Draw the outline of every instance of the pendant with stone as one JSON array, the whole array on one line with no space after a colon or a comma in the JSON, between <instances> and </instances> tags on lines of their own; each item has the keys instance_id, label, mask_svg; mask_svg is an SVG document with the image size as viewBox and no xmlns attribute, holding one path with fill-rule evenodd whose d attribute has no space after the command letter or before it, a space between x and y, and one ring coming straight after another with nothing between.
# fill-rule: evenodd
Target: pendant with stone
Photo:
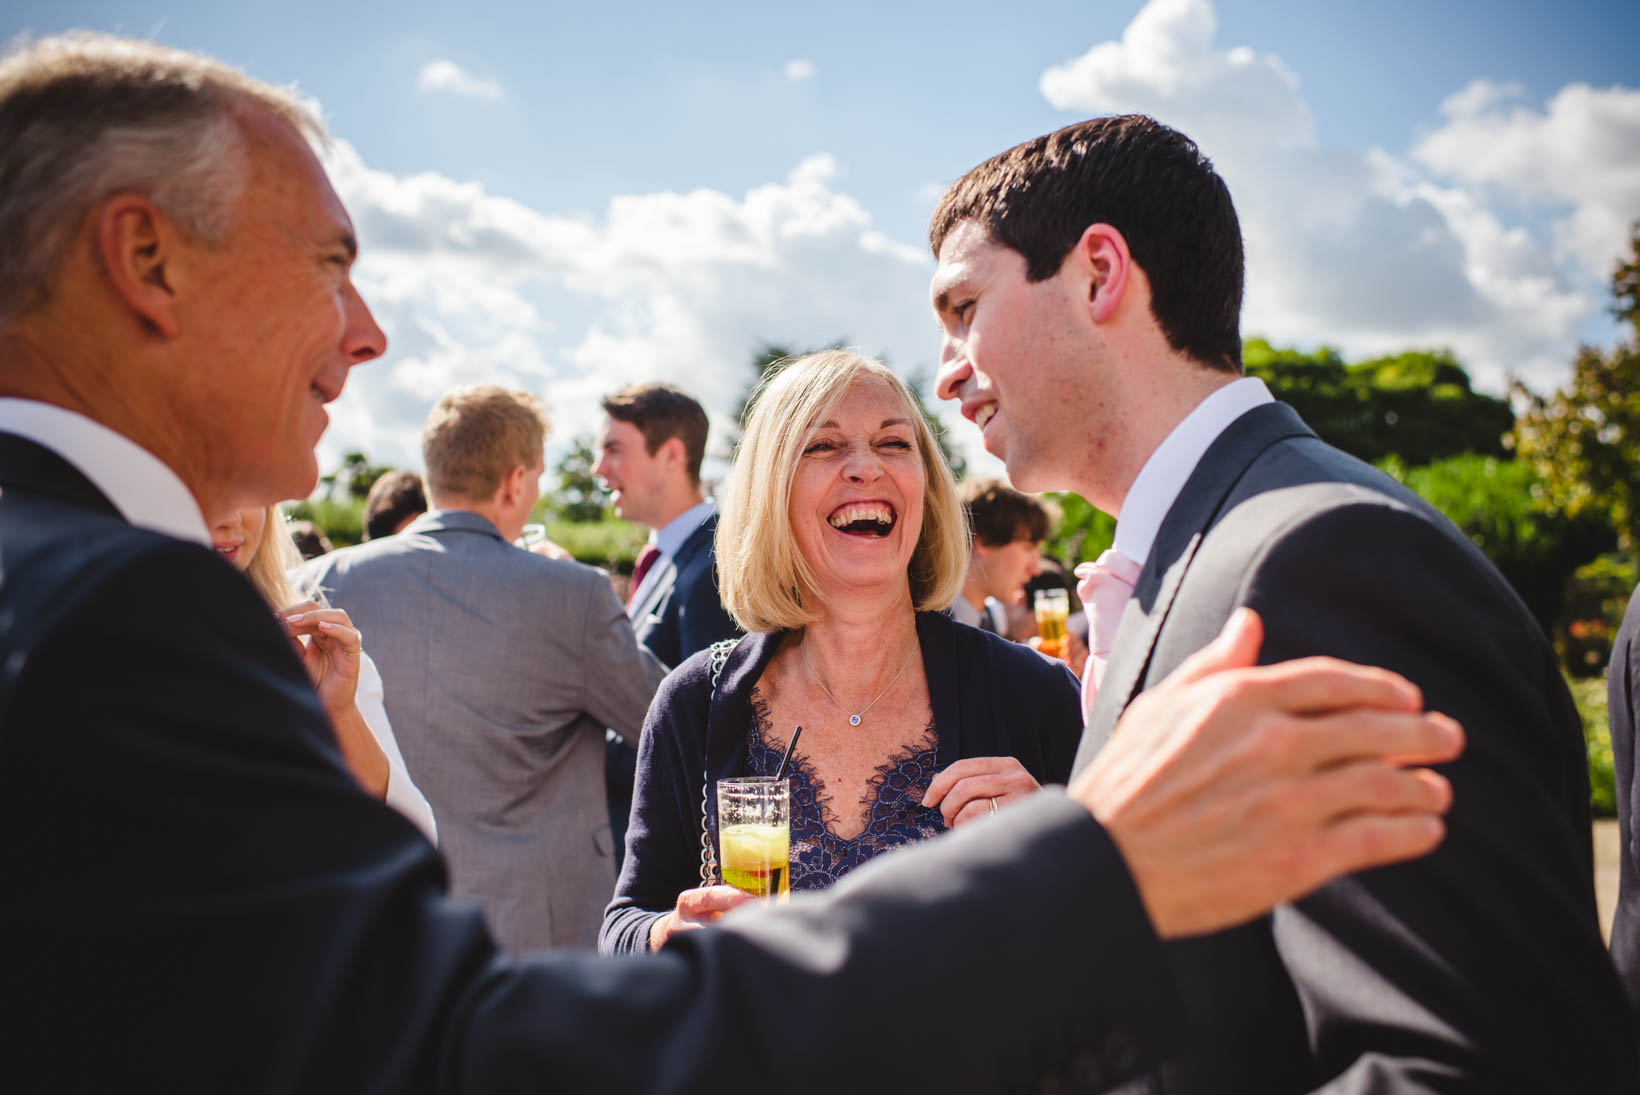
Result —
<instances>
[{"instance_id":1,"label":"pendant with stone","mask_svg":"<svg viewBox=\"0 0 1640 1095\"><path fill-rule=\"evenodd\" d=\"M851 726L858 726L861 721L861 716L857 714L849 716L849 722Z\"/></svg>"}]
</instances>

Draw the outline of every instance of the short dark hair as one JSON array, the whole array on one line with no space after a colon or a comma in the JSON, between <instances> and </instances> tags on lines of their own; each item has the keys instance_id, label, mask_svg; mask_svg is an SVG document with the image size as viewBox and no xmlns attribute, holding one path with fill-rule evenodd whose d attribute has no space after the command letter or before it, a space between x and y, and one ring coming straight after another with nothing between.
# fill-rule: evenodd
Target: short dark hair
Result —
<instances>
[{"instance_id":1,"label":"short dark hair","mask_svg":"<svg viewBox=\"0 0 1640 1095\"><path fill-rule=\"evenodd\" d=\"M428 505L420 476L412 472L393 468L379 476L370 488L365 504L363 539L368 540L377 539L395 533L405 520L427 511Z\"/></svg>"},{"instance_id":2,"label":"short dark hair","mask_svg":"<svg viewBox=\"0 0 1640 1095\"><path fill-rule=\"evenodd\" d=\"M304 561L313 559L333 551L333 546L325 535L313 522L306 520L296 520L289 523L288 532L298 551Z\"/></svg>"},{"instance_id":3,"label":"short dark hair","mask_svg":"<svg viewBox=\"0 0 1640 1095\"><path fill-rule=\"evenodd\" d=\"M985 479L964 482L959 493L967 515L971 537L989 547L1003 546L1020 539L1028 539L1038 544L1047 538L1050 522L1047 508L1035 498L1017 491L998 480Z\"/></svg>"},{"instance_id":4,"label":"short dark hair","mask_svg":"<svg viewBox=\"0 0 1640 1095\"><path fill-rule=\"evenodd\" d=\"M676 437L683 443L686 459L686 469L692 483L699 484L709 425L706 413L697 401L677 387L657 382L630 386L602 399L602 409L610 418L633 425L643 435L647 452L652 456L666 440Z\"/></svg>"},{"instance_id":5,"label":"short dark hair","mask_svg":"<svg viewBox=\"0 0 1640 1095\"><path fill-rule=\"evenodd\" d=\"M1085 120L1021 144L974 167L946 191L931 219L929 241L937 258L946 237L962 222L977 221L994 241L1019 253L1026 259L1028 280L1038 282L1053 276L1089 225L1103 222L1119 230L1150 284L1153 315L1171 347L1206 366L1234 373L1241 372L1239 321L1244 287L1244 253L1239 223L1228 189L1208 159L1188 137L1142 114Z\"/></svg>"}]
</instances>

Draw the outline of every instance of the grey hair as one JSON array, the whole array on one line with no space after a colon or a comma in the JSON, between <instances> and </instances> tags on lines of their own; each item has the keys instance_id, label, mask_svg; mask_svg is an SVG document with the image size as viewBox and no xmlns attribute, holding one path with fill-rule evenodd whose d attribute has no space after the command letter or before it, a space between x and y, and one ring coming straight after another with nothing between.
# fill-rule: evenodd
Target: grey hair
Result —
<instances>
[{"instance_id":1,"label":"grey hair","mask_svg":"<svg viewBox=\"0 0 1640 1095\"><path fill-rule=\"evenodd\" d=\"M315 142L324 141L323 129L312 109L292 93L263 84L211 59L146 42L81 30L38 40L18 39L0 62L0 240L7 241L8 258L0 267L0 323L43 303L60 259L88 213L98 203L122 191L142 192L191 239L213 245L224 237L249 174L248 148L237 119L244 109L266 109Z\"/></svg>"}]
</instances>

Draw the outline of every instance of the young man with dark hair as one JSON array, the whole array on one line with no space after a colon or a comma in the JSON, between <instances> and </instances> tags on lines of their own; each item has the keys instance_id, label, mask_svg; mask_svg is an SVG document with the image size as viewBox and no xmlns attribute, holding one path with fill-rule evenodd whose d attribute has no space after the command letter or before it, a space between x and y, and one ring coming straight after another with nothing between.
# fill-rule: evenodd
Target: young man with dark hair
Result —
<instances>
[{"instance_id":1,"label":"young man with dark hair","mask_svg":"<svg viewBox=\"0 0 1640 1095\"><path fill-rule=\"evenodd\" d=\"M368 541L397 533L428 508L421 478L412 471L393 469L384 473L372 484L365 503L363 539Z\"/></svg>"},{"instance_id":2,"label":"young man with dark hair","mask_svg":"<svg viewBox=\"0 0 1640 1095\"><path fill-rule=\"evenodd\" d=\"M1322 442L1256 379L1238 378L1242 261L1240 227L1226 186L1190 139L1142 115L1089 120L1025 143L978 166L951 187L934 213L929 241L939 262L930 293L944 333L938 395L957 400L1022 490L1072 489L1119 518L1113 550L1079 573L1087 611L1111 604L1118 625L1108 659L1092 654L1083 680L1091 714L1078 768L1100 753L1119 715L1204 644L1239 607L1255 608L1266 623L1265 660L1324 654L1394 669L1419 684L1429 705L1460 718L1471 738L1464 756L1445 770L1455 793L1449 840L1430 858L1349 877L1250 925L1170 946L1172 964L1190 1006L1177 1017L1180 1044L1136 1091L1639 1090L1631 1018L1600 940L1593 899L1588 787L1581 727L1552 651L1520 600L1469 540L1410 491Z\"/></svg>"},{"instance_id":3,"label":"young man with dark hair","mask_svg":"<svg viewBox=\"0 0 1640 1095\"><path fill-rule=\"evenodd\" d=\"M1040 545L1049 532L1048 510L1037 500L1012 489L999 480L966 481L960 491L970 530L969 569L961 592L949 611L956 621L1011 638L1006 607L1019 596L1026 582L1039 572Z\"/></svg>"},{"instance_id":4,"label":"young man with dark hair","mask_svg":"<svg viewBox=\"0 0 1640 1095\"><path fill-rule=\"evenodd\" d=\"M681 389L660 382L630 386L602 399L605 416L597 441L598 460L593 471L612 492L617 515L650 528L650 538L636 561L626 608L638 640L670 668L695 652L741 633L722 606L718 590L714 544L717 520L714 504L703 496L700 474L708 433L708 417L699 403ZM612 731L606 737L606 792L618 868L624 859L624 842L635 778L636 750Z\"/></svg>"}]
</instances>

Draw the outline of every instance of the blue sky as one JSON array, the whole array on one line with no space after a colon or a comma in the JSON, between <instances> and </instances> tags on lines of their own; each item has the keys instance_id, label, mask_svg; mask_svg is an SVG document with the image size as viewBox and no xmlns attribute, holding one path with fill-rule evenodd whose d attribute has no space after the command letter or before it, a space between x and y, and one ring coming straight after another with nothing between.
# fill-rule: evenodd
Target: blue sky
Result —
<instances>
[{"instance_id":1,"label":"blue sky","mask_svg":"<svg viewBox=\"0 0 1640 1095\"><path fill-rule=\"evenodd\" d=\"M1519 374L1540 388L1561 380L1577 341L1612 338L1603 286L1626 223L1640 215L1640 76L1631 57L1640 35L1640 4L1380 1L1371 5L1191 0L997 4L660 5L293 3L278 5L13 0L0 15L0 36L90 26L202 51L317 98L338 143L332 171L362 230L361 283L393 340L386 360L354 374L323 455L363 446L380 459L416 464L415 431L432 398L450 382L493 381L537 389L554 409L559 443L591 427L597 394L627 381L661 375L697 390L717 415L728 413L758 342L850 340L911 370L933 363L937 348L926 304L925 221L940 186L992 152L1089 114L1144 109L1196 136L1231 182L1249 239L1247 332L1302 346L1328 342L1355 356L1434 344L1452 347L1485 387Z\"/></svg>"}]
</instances>

